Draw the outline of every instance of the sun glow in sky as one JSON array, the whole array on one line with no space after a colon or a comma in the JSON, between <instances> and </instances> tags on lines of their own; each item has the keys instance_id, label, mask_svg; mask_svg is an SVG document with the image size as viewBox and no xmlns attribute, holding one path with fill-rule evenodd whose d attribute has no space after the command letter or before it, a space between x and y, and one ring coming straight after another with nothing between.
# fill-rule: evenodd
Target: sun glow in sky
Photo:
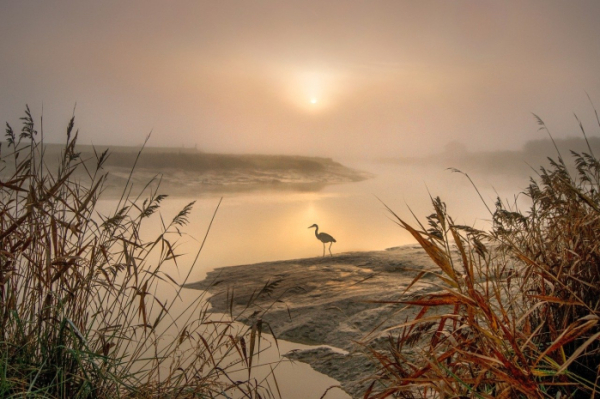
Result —
<instances>
[{"instance_id":1,"label":"sun glow in sky","mask_svg":"<svg viewBox=\"0 0 600 399\"><path fill-rule=\"evenodd\" d=\"M528 140L540 138L532 112L542 117L558 137L574 134L572 112L576 112L587 128L597 125L585 92L600 105L600 23L600 1L494 0L384 0L376 2L337 0L306 0L301 2L182 0L167 2L148 0L81 2L72 0L60 2L2 2L0 9L0 97L1 123L17 124L26 103L39 116L43 105L46 141L62 142L65 123L77 102L76 120L81 129L79 143L139 145L152 130L151 146L195 146L208 152L241 152L364 157L403 156L435 152L451 141L463 142L470 150L518 149Z\"/></svg>"},{"instance_id":2,"label":"sun glow in sky","mask_svg":"<svg viewBox=\"0 0 600 399\"><path fill-rule=\"evenodd\" d=\"M344 74L340 71L326 70L302 70L296 67L282 67L280 72L281 74L280 82L284 88L285 97L290 106L291 112L299 112L306 115L314 115L318 110L318 114L329 109L343 100L344 93L341 89Z\"/></svg>"}]
</instances>

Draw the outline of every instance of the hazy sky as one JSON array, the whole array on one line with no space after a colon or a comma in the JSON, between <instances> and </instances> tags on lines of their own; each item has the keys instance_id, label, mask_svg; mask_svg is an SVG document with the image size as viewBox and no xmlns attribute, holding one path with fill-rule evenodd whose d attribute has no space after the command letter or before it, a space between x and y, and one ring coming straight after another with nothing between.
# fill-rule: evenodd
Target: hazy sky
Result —
<instances>
[{"instance_id":1,"label":"hazy sky","mask_svg":"<svg viewBox=\"0 0 600 399\"><path fill-rule=\"evenodd\" d=\"M77 123L82 143L137 145L153 130L150 146L194 146L210 152L242 152L345 156L403 156L436 151L455 139L463 142L471 149L515 149L527 140L541 138L531 112L541 115L557 137L578 134L573 112L579 115L592 134L600 134L585 92L600 106L600 1L489 1L427 0L359 1L344 0L260 1L121 1L32 1L0 0L0 121L18 125L26 102L39 117L43 105L46 140L56 142L64 140L64 131L75 102Z\"/></svg>"}]
</instances>

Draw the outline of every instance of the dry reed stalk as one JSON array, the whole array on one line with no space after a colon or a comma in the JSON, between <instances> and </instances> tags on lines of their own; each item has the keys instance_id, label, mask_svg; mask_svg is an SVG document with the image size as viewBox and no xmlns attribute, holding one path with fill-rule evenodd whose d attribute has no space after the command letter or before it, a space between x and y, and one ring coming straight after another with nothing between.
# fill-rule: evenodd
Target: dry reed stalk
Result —
<instances>
[{"instance_id":1,"label":"dry reed stalk","mask_svg":"<svg viewBox=\"0 0 600 399\"><path fill-rule=\"evenodd\" d=\"M54 172L44 158L44 142L38 142L33 116L27 106L21 132L18 136L7 122L6 128L7 148L0 154L2 165L0 187L0 397L88 398L177 398L235 396L253 398L273 395L251 376L254 347L249 352L241 349L245 339L256 340L256 329L239 329L226 319L214 320L207 311L207 305L201 294L180 314L172 307L181 292L181 286L165 270L166 265L178 265L177 242L168 238L187 224L193 203L187 205L151 240L141 239L142 222L155 214L166 197L152 190L145 200L131 197L131 185L126 186L114 214L98 218L96 209L107 175L101 170L108 157L107 151L82 161L76 151L77 132L73 132L74 118L68 124L66 145ZM247 368L247 379L233 381L228 375L233 368ZM157 293L169 286L175 294L169 298Z\"/></svg>"},{"instance_id":2,"label":"dry reed stalk","mask_svg":"<svg viewBox=\"0 0 600 399\"><path fill-rule=\"evenodd\" d=\"M550 168L542 168L537 179L532 179L524 193L530 200L529 210L525 213L497 201L491 231L480 231L469 227L456 225L446 211L445 204L438 198L432 199L434 213L427 218L430 226L416 229L392 212L399 225L411 233L439 268L438 278L441 291L418 297L409 292L398 304L418 307L420 311L415 318L389 330L391 344L385 349L368 348L380 368L364 398L404 397L505 398L597 398L600 357L600 164L589 145L589 153L573 153L574 172L570 171L559 152L557 162L550 160ZM547 130L542 120L537 118L541 128Z\"/></svg>"}]
</instances>

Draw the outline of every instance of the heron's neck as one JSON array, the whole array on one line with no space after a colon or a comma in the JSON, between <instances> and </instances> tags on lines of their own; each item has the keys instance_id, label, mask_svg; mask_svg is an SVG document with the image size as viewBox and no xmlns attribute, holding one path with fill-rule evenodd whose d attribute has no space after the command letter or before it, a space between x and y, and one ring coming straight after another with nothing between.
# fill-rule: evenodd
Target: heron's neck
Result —
<instances>
[{"instance_id":1,"label":"heron's neck","mask_svg":"<svg viewBox=\"0 0 600 399\"><path fill-rule=\"evenodd\" d=\"M319 237L318 236L318 225L315 230L315 236Z\"/></svg>"}]
</instances>

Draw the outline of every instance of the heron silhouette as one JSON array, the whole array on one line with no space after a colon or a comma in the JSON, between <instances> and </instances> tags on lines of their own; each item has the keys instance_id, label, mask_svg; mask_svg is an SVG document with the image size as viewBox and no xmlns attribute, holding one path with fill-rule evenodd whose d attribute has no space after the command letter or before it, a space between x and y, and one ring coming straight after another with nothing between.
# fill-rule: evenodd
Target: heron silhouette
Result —
<instances>
[{"instance_id":1,"label":"heron silhouette","mask_svg":"<svg viewBox=\"0 0 600 399\"><path fill-rule=\"evenodd\" d=\"M319 229L317 224L313 224L313 225L308 227L309 229L312 228L316 228L315 233L316 238L320 240L323 244L323 258L325 255L325 245L326 243L330 243L329 250L331 256L332 256L331 249L332 244L337 241L329 234L323 232L319 234Z\"/></svg>"}]
</instances>

